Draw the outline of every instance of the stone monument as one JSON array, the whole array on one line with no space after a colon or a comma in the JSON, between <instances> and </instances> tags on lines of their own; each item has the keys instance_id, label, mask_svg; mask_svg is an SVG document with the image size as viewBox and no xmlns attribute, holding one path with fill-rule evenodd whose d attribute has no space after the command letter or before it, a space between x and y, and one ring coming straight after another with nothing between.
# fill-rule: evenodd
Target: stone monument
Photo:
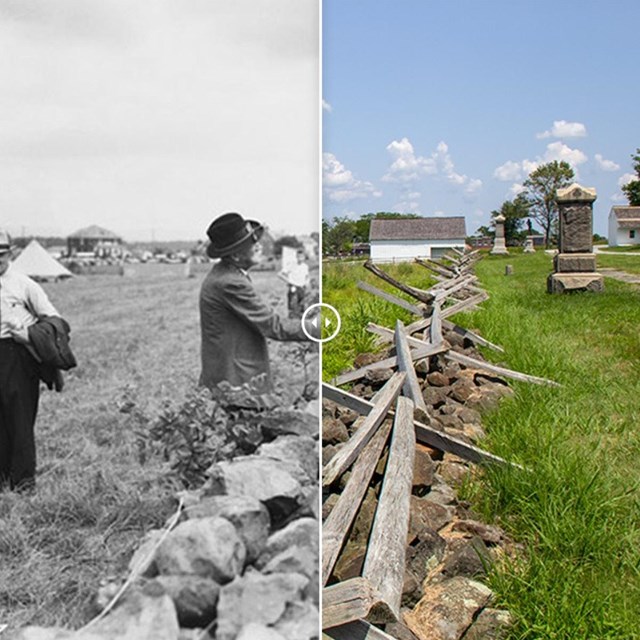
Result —
<instances>
[{"instance_id":1,"label":"stone monument","mask_svg":"<svg viewBox=\"0 0 640 640\"><path fill-rule=\"evenodd\" d=\"M534 241L533 236L529 235L527 236L526 237L525 242L523 250L524 253L533 253L535 252Z\"/></svg>"},{"instance_id":2,"label":"stone monument","mask_svg":"<svg viewBox=\"0 0 640 640\"><path fill-rule=\"evenodd\" d=\"M556 196L559 218L559 251L554 260L554 272L547 279L547 289L549 293L561 293L582 290L599 292L604 290L604 277L596 271L596 260L593 251L593 233L592 229L593 203L597 198L595 189L583 187L576 183L568 187L558 190Z\"/></svg>"},{"instance_id":3,"label":"stone monument","mask_svg":"<svg viewBox=\"0 0 640 640\"><path fill-rule=\"evenodd\" d=\"M504 226L505 218L501 213L494 217L495 229L495 234L493 247L490 252L491 254L508 255L508 251L506 247L505 241Z\"/></svg>"}]
</instances>

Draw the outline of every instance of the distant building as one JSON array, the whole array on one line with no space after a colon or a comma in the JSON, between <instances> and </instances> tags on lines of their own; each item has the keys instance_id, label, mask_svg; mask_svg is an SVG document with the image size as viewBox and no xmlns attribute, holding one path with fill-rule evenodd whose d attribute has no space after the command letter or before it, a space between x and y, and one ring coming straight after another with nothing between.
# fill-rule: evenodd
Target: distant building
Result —
<instances>
[{"instance_id":1,"label":"distant building","mask_svg":"<svg viewBox=\"0 0 640 640\"><path fill-rule=\"evenodd\" d=\"M465 220L463 216L450 217L374 219L371 223L369 240L371 260L375 262L409 261L416 257L431 258L440 258L449 250L453 248L464 250L466 234Z\"/></svg>"},{"instance_id":2,"label":"distant building","mask_svg":"<svg viewBox=\"0 0 640 640\"><path fill-rule=\"evenodd\" d=\"M114 233L97 225L93 225L77 231L67 237L67 249L68 255L72 256L81 253L92 253L100 257L108 257L112 255L122 253L122 239Z\"/></svg>"},{"instance_id":3,"label":"distant building","mask_svg":"<svg viewBox=\"0 0 640 640\"><path fill-rule=\"evenodd\" d=\"M354 242L352 245L351 254L357 256L366 256L370 254L370 246L368 242Z\"/></svg>"},{"instance_id":4,"label":"distant building","mask_svg":"<svg viewBox=\"0 0 640 640\"><path fill-rule=\"evenodd\" d=\"M627 246L640 244L640 207L636 206L613 206L610 211L608 225L608 242L609 246Z\"/></svg>"}]
</instances>

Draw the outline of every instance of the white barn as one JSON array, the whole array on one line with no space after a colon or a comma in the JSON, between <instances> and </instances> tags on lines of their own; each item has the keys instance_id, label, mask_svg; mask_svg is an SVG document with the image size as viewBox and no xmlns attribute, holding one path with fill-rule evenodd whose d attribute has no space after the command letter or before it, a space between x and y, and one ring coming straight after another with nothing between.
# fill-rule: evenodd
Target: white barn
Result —
<instances>
[{"instance_id":1,"label":"white barn","mask_svg":"<svg viewBox=\"0 0 640 640\"><path fill-rule=\"evenodd\" d=\"M608 240L609 246L627 246L640 244L640 206L613 206L610 211L608 223Z\"/></svg>"},{"instance_id":2,"label":"white barn","mask_svg":"<svg viewBox=\"0 0 640 640\"><path fill-rule=\"evenodd\" d=\"M409 261L417 257L428 258L440 258L449 250L453 248L464 250L465 246L466 230L464 215L454 217L444 217L393 219L375 219L371 222L369 239L370 243L370 257L373 262Z\"/></svg>"}]
</instances>

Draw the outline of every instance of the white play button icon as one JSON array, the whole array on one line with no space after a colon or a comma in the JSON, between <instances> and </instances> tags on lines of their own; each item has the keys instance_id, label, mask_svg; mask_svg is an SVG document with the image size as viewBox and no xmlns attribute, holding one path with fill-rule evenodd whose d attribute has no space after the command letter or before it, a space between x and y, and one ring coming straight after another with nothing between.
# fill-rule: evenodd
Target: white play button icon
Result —
<instances>
[{"instance_id":1,"label":"white play button icon","mask_svg":"<svg viewBox=\"0 0 640 640\"><path fill-rule=\"evenodd\" d=\"M318 342L326 342L334 338L339 332L341 325L341 319L336 309L330 305L325 303L317 303L308 307L305 311L301 319L302 328L306 336L311 340Z\"/></svg>"}]
</instances>

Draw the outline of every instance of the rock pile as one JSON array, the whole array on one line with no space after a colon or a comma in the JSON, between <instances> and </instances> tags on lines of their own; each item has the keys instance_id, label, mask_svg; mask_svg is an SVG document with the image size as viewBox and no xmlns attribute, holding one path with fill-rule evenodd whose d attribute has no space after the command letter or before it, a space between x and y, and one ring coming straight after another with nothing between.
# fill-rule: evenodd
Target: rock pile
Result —
<instances>
[{"instance_id":1,"label":"rock pile","mask_svg":"<svg viewBox=\"0 0 640 640\"><path fill-rule=\"evenodd\" d=\"M461 638L500 638L509 621L509 613L491 608L492 592L480 582L490 564L506 553L511 553L513 546L500 528L481 523L466 504L456 497L456 489L475 468L463 459L418 443L416 447L402 599L402 621L385 625L386 632L399 640L457 640ZM482 413L495 407L501 398L512 394L512 390L503 379L480 369L467 368L442 356L437 356L416 365L421 391L430 415L430 425L470 444L477 443L484 435L481 420ZM386 451L379 462L360 509L328 583L344 582L361 574L386 464ZM323 403L322 465L327 464L356 431L358 413L326 399ZM392 369L372 369L350 391L369 400L393 374ZM450 329L443 336L454 351L479 359L483 359L469 340ZM323 496L323 520L330 513L349 477L346 471L335 485L325 489ZM360 354L354 364L357 369L389 357L390 351L374 354Z\"/></svg>"},{"instance_id":2,"label":"rock pile","mask_svg":"<svg viewBox=\"0 0 640 640\"><path fill-rule=\"evenodd\" d=\"M130 562L132 583L112 611L78 631L56 628L26 627L13 636L14 640L130 640L189 640L214 638L219 640L305 640L319 637L319 582L318 409L310 405L306 411L288 412L289 421L270 425L272 439L261 444L254 453L214 464L208 471L209 479L200 490L182 493L182 511L174 529L149 531ZM107 584L98 595L97 601L104 606L119 589L119 585Z\"/></svg>"}]
</instances>

